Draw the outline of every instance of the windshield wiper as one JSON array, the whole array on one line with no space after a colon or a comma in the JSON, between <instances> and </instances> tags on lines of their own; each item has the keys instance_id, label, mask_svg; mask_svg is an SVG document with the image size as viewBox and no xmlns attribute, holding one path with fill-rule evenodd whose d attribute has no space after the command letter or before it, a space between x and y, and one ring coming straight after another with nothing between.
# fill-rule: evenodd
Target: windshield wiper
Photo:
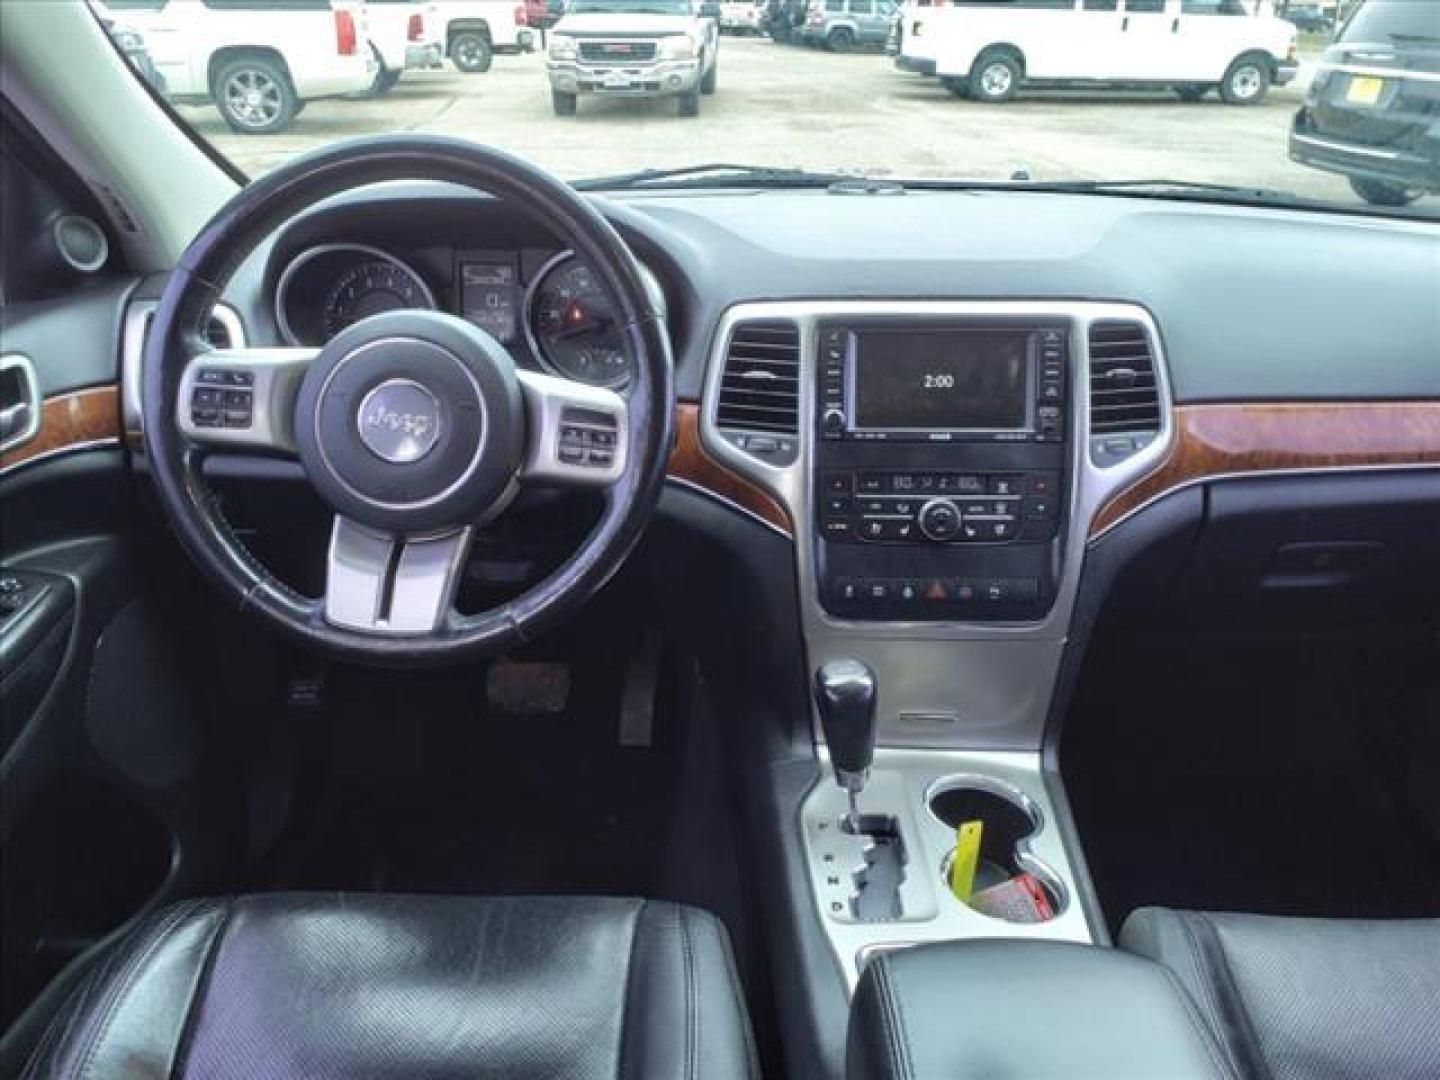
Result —
<instances>
[{"instance_id":1,"label":"windshield wiper","mask_svg":"<svg viewBox=\"0 0 1440 1080\"><path fill-rule=\"evenodd\" d=\"M597 190L650 187L663 188L717 188L750 187L798 188L827 187L833 183L861 179L855 175L817 172L800 169L715 162L668 169L649 169L576 181L573 186L581 190Z\"/></svg>"},{"instance_id":2,"label":"windshield wiper","mask_svg":"<svg viewBox=\"0 0 1440 1080\"><path fill-rule=\"evenodd\" d=\"M1261 187L1160 179L1137 180L1017 181L993 186L1010 189L1027 188L1050 192L1100 193L1129 194L1167 198L1218 199L1275 206L1290 205L1312 206L1329 205L1320 200L1281 190Z\"/></svg>"}]
</instances>

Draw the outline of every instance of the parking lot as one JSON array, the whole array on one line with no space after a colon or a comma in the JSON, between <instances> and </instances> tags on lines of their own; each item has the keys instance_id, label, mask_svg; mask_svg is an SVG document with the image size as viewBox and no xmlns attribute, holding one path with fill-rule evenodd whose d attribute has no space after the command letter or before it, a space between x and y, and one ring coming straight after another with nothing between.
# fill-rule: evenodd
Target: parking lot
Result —
<instances>
[{"instance_id":1,"label":"parking lot","mask_svg":"<svg viewBox=\"0 0 1440 1080\"><path fill-rule=\"evenodd\" d=\"M774 44L765 38L725 38L721 47L719 88L694 120L677 117L675 100L582 99L578 117L554 116L541 53L497 57L491 72L467 76L453 71L409 72L389 96L375 101L312 101L290 131L274 137L231 134L212 108L185 108L181 112L245 171L254 174L308 148L344 137L382 131L415 130L457 135L500 146L572 179L642 168L719 161L851 171L873 176L1007 178L1022 168L1038 179L1173 179L1268 187L1339 202L1358 204L1345 179L1292 164L1285 155L1288 124L1302 97L1301 84L1275 89L1260 107L1229 107L1212 95L1200 104L1184 104L1171 93L1031 92L1004 106L983 105L954 98L936 80L896 71L889 57L876 53L838 54ZM1440 198L1418 204L1432 213Z\"/></svg>"}]
</instances>

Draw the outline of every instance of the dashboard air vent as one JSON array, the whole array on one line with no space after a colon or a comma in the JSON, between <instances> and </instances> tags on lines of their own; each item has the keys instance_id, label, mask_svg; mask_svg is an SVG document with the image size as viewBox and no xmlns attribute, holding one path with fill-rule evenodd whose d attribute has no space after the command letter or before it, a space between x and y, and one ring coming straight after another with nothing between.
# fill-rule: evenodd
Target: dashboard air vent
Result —
<instances>
[{"instance_id":1,"label":"dashboard air vent","mask_svg":"<svg viewBox=\"0 0 1440 1080\"><path fill-rule=\"evenodd\" d=\"M717 405L717 423L726 439L739 448L777 464L794 460L799 428L800 336L797 324L788 320L749 320L734 325L727 345Z\"/></svg>"},{"instance_id":2,"label":"dashboard air vent","mask_svg":"<svg viewBox=\"0 0 1440 1080\"><path fill-rule=\"evenodd\" d=\"M1091 325L1089 333L1090 376L1090 426L1092 434L1099 436L1158 432L1161 425L1160 402L1153 351L1147 331L1140 323L1124 321L1100 321Z\"/></svg>"}]
</instances>

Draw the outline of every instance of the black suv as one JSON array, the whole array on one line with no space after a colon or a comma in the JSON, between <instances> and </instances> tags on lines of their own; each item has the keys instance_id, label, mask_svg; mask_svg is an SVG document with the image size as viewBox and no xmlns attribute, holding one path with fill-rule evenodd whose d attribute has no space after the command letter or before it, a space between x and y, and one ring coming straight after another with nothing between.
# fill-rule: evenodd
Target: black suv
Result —
<instances>
[{"instance_id":1,"label":"black suv","mask_svg":"<svg viewBox=\"0 0 1440 1080\"><path fill-rule=\"evenodd\" d=\"M1302 107L1295 116L1289 140L1289 156L1297 162L1348 176L1355 191L1370 204L1402 207L1427 192L1440 191L1440 4L1410 0L1367 0L1352 16L1323 56Z\"/></svg>"}]
</instances>

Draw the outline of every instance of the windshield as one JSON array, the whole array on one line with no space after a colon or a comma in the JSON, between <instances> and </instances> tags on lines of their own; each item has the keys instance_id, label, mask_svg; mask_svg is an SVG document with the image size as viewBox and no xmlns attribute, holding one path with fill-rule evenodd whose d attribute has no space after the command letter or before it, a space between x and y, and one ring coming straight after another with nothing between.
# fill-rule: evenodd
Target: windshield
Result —
<instances>
[{"instance_id":1,"label":"windshield","mask_svg":"<svg viewBox=\"0 0 1440 1080\"><path fill-rule=\"evenodd\" d=\"M1346 42L1383 42L1397 38L1440 41L1440 3L1433 0L1370 0L1357 10L1345 26L1338 40Z\"/></svg>"},{"instance_id":2,"label":"windshield","mask_svg":"<svg viewBox=\"0 0 1440 1080\"><path fill-rule=\"evenodd\" d=\"M1435 53L1345 65L1326 52L1334 39L1401 42L1440 34L1440 0L960 0L892 6L884 0L774 0L725 4L700 0L200 0L89 0L130 64L198 135L250 177L337 139L385 132L424 131L485 141L591 186L804 186L848 178L873 184L1051 186L1091 192L1440 217L1440 132L1434 121L1434 87L1440 77ZM764 167L760 172L699 168L717 162Z\"/></svg>"}]
</instances>

